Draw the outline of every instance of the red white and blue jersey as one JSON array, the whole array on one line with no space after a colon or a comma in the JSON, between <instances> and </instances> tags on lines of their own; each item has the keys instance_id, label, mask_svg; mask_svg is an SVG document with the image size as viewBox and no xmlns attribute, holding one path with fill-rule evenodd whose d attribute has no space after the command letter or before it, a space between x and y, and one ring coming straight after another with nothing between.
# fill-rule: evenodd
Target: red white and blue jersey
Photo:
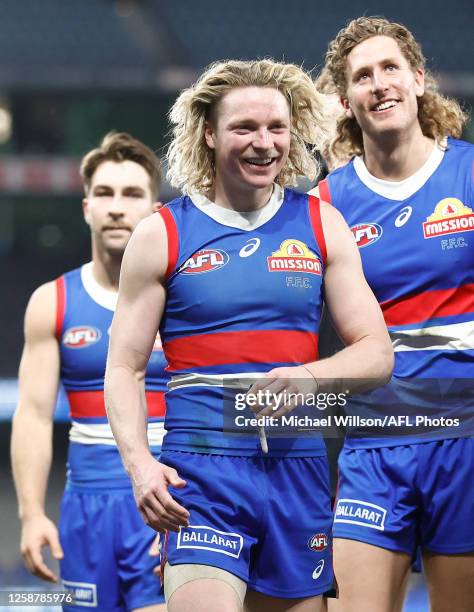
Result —
<instances>
[{"instance_id":1,"label":"red white and blue jersey","mask_svg":"<svg viewBox=\"0 0 474 612\"><path fill-rule=\"evenodd\" d=\"M56 334L60 347L60 359L61 363L60 378L68 397L72 424L70 432L68 471L69 480L73 485L95 487L128 484L128 477L123 467L106 415L104 399L104 379L110 328L116 304L117 294L103 289L95 280L92 273L92 262L57 278L57 307ZM154 453L159 452L164 432L163 426L165 409L164 394L168 377L165 371L166 364L160 342L158 337L149 362L145 382L149 418L148 433L150 445Z\"/></svg>"},{"instance_id":2,"label":"red white and blue jersey","mask_svg":"<svg viewBox=\"0 0 474 612\"><path fill-rule=\"evenodd\" d=\"M167 396L166 433L163 449L234 455L252 455L261 453L258 434L238 435L223 433L225 413L232 421L234 392L228 394L224 391L240 378L261 377L272 368L297 365L318 359L318 335L322 302L322 288L325 260L325 244L320 220L319 199L275 186L273 196L264 208L247 213L225 209L197 194L176 199L159 211L166 225L168 240L167 300L160 330L171 379ZM317 456L325 453L320 437L313 435L308 437L269 437L269 455Z\"/></svg>"},{"instance_id":3,"label":"red white and blue jersey","mask_svg":"<svg viewBox=\"0 0 474 612\"><path fill-rule=\"evenodd\" d=\"M360 251L365 275L382 309L395 351L394 381L432 379L442 386L442 381L457 379L458 393L443 395L445 407L473 413L474 400L471 380L474 373L474 145L449 138L446 151L436 145L426 163L414 175L400 182L391 182L378 179L370 174L361 158L356 158L343 167L334 171L320 185L320 197L330 202L341 211L353 233ZM414 401L424 410L436 412L441 395L431 387L432 397L425 393ZM351 445L375 446L392 445L393 439L377 444L373 441L350 441ZM411 389L400 382L401 397ZM464 423L468 430L473 424L468 419ZM456 404L448 405L456 395ZM460 436L463 422L456 432Z\"/></svg>"}]
</instances>

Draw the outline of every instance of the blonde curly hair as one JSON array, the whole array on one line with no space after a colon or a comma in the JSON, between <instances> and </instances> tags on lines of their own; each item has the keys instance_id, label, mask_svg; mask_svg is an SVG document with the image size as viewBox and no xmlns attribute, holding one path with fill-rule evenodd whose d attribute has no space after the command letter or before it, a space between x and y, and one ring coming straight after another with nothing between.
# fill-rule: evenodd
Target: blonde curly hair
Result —
<instances>
[{"instance_id":1,"label":"blonde curly hair","mask_svg":"<svg viewBox=\"0 0 474 612\"><path fill-rule=\"evenodd\" d=\"M326 56L325 66L338 93L343 97L347 97L347 85L346 72L348 55L360 43L375 36L385 36L393 38L397 43L403 55L413 70L423 69L425 73L425 90L423 96L418 98L418 119L424 135L440 141L447 136L460 137L467 117L456 100L442 96L439 92L437 83L432 74L425 69L426 60L418 43L411 32L404 26L381 17L362 17L353 20L337 34L334 40L330 42ZM338 157L350 157L364 153L362 132L355 119L342 116L337 123L337 134L331 144L331 153Z\"/></svg>"},{"instance_id":2,"label":"blonde curly hair","mask_svg":"<svg viewBox=\"0 0 474 612\"><path fill-rule=\"evenodd\" d=\"M270 59L248 61L227 60L214 63L209 66L194 85L182 91L170 111L169 116L172 126L172 140L167 152L168 168L167 176L170 183L188 194L194 192L209 193L215 184L214 154L205 142L205 121L212 121L216 106L225 94L234 88L245 87L271 87L281 92L289 103L291 122L291 141L288 159L275 181L282 186L294 185L298 176L305 176L313 180L319 172L319 166L313 154L315 149L327 140L329 121L325 108L325 98L316 91L310 76L301 68L292 64L278 62Z\"/></svg>"}]
</instances>

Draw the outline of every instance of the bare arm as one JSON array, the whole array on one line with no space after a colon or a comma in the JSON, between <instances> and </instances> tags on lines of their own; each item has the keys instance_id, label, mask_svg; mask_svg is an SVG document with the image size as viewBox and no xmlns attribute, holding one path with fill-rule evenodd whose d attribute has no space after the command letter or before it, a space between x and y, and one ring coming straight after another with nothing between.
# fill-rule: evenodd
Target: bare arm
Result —
<instances>
[{"instance_id":1,"label":"bare arm","mask_svg":"<svg viewBox=\"0 0 474 612\"><path fill-rule=\"evenodd\" d=\"M150 452L146 435L147 413L143 382L148 361L158 329L165 302L165 290L163 282L167 265L167 239L164 224L159 215L153 215L141 222L134 232L124 255L121 271L119 298L111 330L109 350L105 381L105 397L108 417L126 469L131 477L137 504L146 522L156 529L167 529L178 530L179 526L187 524L188 512L173 500L167 490L168 485L178 487L186 485L174 470L156 461Z\"/></svg>"},{"instance_id":2,"label":"bare arm","mask_svg":"<svg viewBox=\"0 0 474 612\"><path fill-rule=\"evenodd\" d=\"M52 424L57 392L59 373L59 349L55 334L56 293L54 283L49 283L40 287L32 296L28 305L25 317L25 342L19 370L19 403L13 419L11 446L12 465L22 527L21 551L26 565L31 572L43 579L57 582L57 578L45 564L41 552L42 546L49 545L55 558L62 558L62 553L56 528L45 514L45 498L52 456Z\"/></svg>"},{"instance_id":3,"label":"bare arm","mask_svg":"<svg viewBox=\"0 0 474 612\"><path fill-rule=\"evenodd\" d=\"M346 346L343 350L328 358L301 366L276 368L267 373L267 379L260 381L253 386L250 393L266 389L275 394L285 392L292 393L345 390L349 378L351 391L362 391L385 384L389 380L393 367L393 352L390 340L380 308L364 277L359 254L353 236L339 212L331 206L321 202L321 214L328 254L324 279L326 304L336 330ZM258 414L278 417L296 406L288 404L275 412L270 406ZM311 385L311 378L316 379L317 383Z\"/></svg>"}]
</instances>

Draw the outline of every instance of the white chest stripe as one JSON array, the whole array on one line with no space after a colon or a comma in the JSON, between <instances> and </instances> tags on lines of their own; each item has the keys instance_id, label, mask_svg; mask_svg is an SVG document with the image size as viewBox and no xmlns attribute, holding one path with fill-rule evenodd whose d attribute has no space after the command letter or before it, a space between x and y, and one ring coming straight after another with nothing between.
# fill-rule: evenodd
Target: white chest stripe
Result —
<instances>
[{"instance_id":1,"label":"white chest stripe","mask_svg":"<svg viewBox=\"0 0 474 612\"><path fill-rule=\"evenodd\" d=\"M113 436L109 423L79 423L73 420L69 435L69 441L84 444L102 444L114 446L117 445ZM165 432L164 427L164 422L154 422L148 424L148 439L150 446L161 446Z\"/></svg>"},{"instance_id":2,"label":"white chest stripe","mask_svg":"<svg viewBox=\"0 0 474 612\"><path fill-rule=\"evenodd\" d=\"M395 352L406 351L427 350L454 351L474 349L474 321L466 321L468 322L454 324L399 331L390 333L394 350Z\"/></svg>"}]
</instances>

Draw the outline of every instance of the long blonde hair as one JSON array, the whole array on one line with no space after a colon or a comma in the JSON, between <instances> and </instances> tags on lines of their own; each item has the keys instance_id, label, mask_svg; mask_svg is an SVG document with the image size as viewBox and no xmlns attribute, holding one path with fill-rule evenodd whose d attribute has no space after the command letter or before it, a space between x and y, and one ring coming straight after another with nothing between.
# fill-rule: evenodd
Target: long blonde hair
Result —
<instances>
[{"instance_id":1,"label":"long blonde hair","mask_svg":"<svg viewBox=\"0 0 474 612\"><path fill-rule=\"evenodd\" d=\"M418 119L424 135L440 141L447 136L460 137L463 127L467 120L467 116L455 99L444 97L439 93L436 81L431 73L425 69L426 60L418 43L411 32L404 26L381 17L362 17L353 20L337 34L334 40L330 42L326 56L326 68L339 94L343 97L347 97L347 84L346 75L348 54L360 43L375 36L386 36L394 39L413 71L420 69L425 70L425 92L418 100ZM363 154L363 143L362 132L355 119L344 116L338 120L337 134L331 145L331 152L338 157L350 157Z\"/></svg>"},{"instance_id":2,"label":"long blonde hair","mask_svg":"<svg viewBox=\"0 0 474 612\"><path fill-rule=\"evenodd\" d=\"M291 122L291 141L288 159L275 181L282 186L296 184L296 178L302 175L314 180L319 170L318 163L313 155L314 149L327 139L326 128L328 121L325 111L324 99L315 89L310 76L301 68L292 64L282 63L269 59L249 61L228 60L214 63L209 66L194 85L184 90L177 99L169 113L173 137L167 152L168 168L167 178L171 184L187 193L198 192L207 193L213 188L215 178L214 157L205 140L205 123L212 120L214 109L224 95L234 88L245 87L271 87L281 92L289 103Z\"/></svg>"}]
</instances>

